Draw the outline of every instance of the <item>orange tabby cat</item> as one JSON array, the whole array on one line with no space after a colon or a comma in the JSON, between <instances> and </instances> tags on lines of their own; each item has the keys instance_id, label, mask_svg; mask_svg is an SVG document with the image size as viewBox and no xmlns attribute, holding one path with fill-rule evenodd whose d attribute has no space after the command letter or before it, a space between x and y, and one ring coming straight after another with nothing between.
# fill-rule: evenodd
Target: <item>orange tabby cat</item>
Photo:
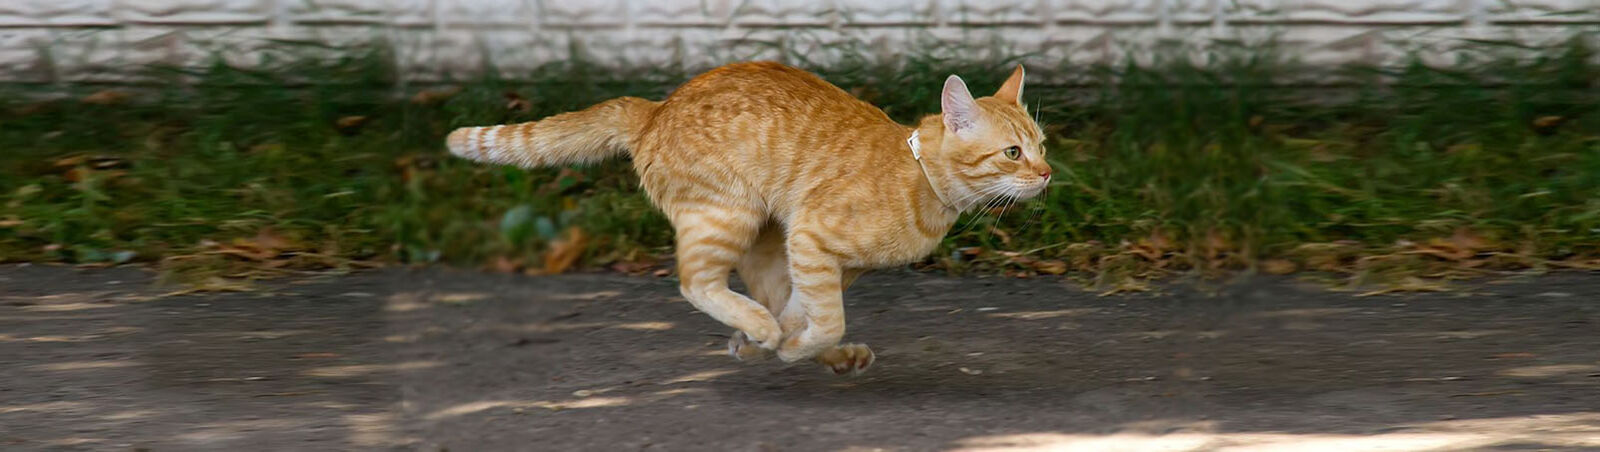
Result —
<instances>
[{"instance_id":1,"label":"orange tabby cat","mask_svg":"<svg viewBox=\"0 0 1600 452\"><path fill-rule=\"evenodd\" d=\"M1024 70L1019 66L994 96L974 99L960 78L952 74L943 85L942 114L925 117L914 128L896 124L884 112L807 72L771 62L729 64L693 78L661 102L625 97L529 123L457 129L448 136L448 147L455 155L486 162L533 167L591 162L628 152L649 198L666 213L675 230L681 293L698 309L736 330L729 344L730 353L741 359L766 357L773 351L786 363L811 357L837 373L859 373L872 364L875 355L863 344L838 344L845 332L842 291L866 269L904 265L930 254L963 210L1000 198L1030 198L1044 190L1052 171L1044 159L1043 134L1021 104ZM727 278L735 268L755 299L730 290Z\"/></svg>"}]
</instances>

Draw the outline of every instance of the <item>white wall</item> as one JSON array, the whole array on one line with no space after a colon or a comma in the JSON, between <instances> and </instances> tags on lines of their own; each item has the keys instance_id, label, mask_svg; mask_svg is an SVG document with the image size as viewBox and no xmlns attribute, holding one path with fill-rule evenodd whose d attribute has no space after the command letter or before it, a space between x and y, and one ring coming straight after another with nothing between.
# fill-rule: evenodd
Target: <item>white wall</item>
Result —
<instances>
[{"instance_id":1,"label":"white wall","mask_svg":"<svg viewBox=\"0 0 1600 452\"><path fill-rule=\"evenodd\" d=\"M205 59L207 49L226 46L228 58L249 63L274 38L342 45L384 37L397 45L397 59L408 77L423 79L469 74L481 67L486 55L507 75L578 54L612 65L681 65L696 69L731 60L759 58L798 59L773 50L767 43L782 43L808 58L827 60L829 44L857 43L858 53L891 60L911 48L927 49L929 40L975 44L1000 43L1016 52L1038 52L1030 61L1039 66L1099 62L1127 57L1126 49L1170 37L1203 47L1214 38L1261 38L1278 34L1294 55L1313 63L1384 62L1415 46L1437 59L1447 59L1463 37L1542 43L1600 28L1600 0L816 0L0 0L0 81L127 80L128 69L153 63L190 64Z\"/></svg>"}]
</instances>

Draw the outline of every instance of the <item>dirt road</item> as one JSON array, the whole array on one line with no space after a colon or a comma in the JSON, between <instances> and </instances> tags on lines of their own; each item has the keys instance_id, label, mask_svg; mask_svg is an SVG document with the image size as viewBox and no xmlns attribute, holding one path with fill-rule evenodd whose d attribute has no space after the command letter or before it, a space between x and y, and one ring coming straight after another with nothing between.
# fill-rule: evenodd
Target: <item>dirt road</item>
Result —
<instances>
[{"instance_id":1,"label":"dirt road","mask_svg":"<svg viewBox=\"0 0 1600 452\"><path fill-rule=\"evenodd\" d=\"M1100 298L1057 280L959 279L904 273L869 275L848 292L849 340L874 346L879 362L863 377L840 378L813 367L738 363L725 355L726 330L682 301L672 280L604 275L524 277L444 269L384 271L274 283L254 292L163 297L143 270L0 266L0 450L552 450L1331 450L1600 449L1600 275L1553 275L1489 284L1459 284L1453 292L1360 298L1285 279L1244 280L1210 294L1179 287L1156 293Z\"/></svg>"}]
</instances>

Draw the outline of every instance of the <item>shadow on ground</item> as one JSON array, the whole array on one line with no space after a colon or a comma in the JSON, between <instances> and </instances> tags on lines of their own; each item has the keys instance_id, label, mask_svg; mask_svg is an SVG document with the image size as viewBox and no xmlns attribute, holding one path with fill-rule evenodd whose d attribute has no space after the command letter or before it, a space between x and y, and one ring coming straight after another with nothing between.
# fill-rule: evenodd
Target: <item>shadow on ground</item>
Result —
<instances>
[{"instance_id":1,"label":"shadow on ground","mask_svg":"<svg viewBox=\"0 0 1600 452\"><path fill-rule=\"evenodd\" d=\"M1538 449L1600 447L1600 328L1600 277L1572 274L1460 287L1449 293L1359 298L1279 279L1238 282L1208 296L1187 290L1098 298L1055 280L957 279L898 273L866 277L848 294L849 340L872 344L880 361L866 376L840 379L808 365L741 364L725 356L726 330L684 303L670 280L588 275L536 278L450 270L390 271L298 281L247 293L162 297L139 270L78 271L63 268L0 266L0 449L477 450L868 450L872 449L1055 450L1273 450L1323 447L1334 450Z\"/></svg>"}]
</instances>

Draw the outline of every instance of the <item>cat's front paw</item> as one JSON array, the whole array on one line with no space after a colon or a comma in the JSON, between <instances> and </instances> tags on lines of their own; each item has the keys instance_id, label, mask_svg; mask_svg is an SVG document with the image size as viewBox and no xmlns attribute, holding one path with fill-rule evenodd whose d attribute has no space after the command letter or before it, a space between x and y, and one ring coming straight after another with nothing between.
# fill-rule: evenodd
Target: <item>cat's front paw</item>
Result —
<instances>
[{"instance_id":1,"label":"cat's front paw","mask_svg":"<svg viewBox=\"0 0 1600 452\"><path fill-rule=\"evenodd\" d=\"M836 375L843 375L847 374L853 376L859 375L874 363L876 356L866 344L840 344L839 345L820 354L814 359Z\"/></svg>"},{"instance_id":2,"label":"cat's front paw","mask_svg":"<svg viewBox=\"0 0 1600 452\"><path fill-rule=\"evenodd\" d=\"M728 342L729 355L741 361L751 362L765 360L769 358L773 355L773 351L762 347L751 339L742 331L735 331L730 338Z\"/></svg>"}]
</instances>

